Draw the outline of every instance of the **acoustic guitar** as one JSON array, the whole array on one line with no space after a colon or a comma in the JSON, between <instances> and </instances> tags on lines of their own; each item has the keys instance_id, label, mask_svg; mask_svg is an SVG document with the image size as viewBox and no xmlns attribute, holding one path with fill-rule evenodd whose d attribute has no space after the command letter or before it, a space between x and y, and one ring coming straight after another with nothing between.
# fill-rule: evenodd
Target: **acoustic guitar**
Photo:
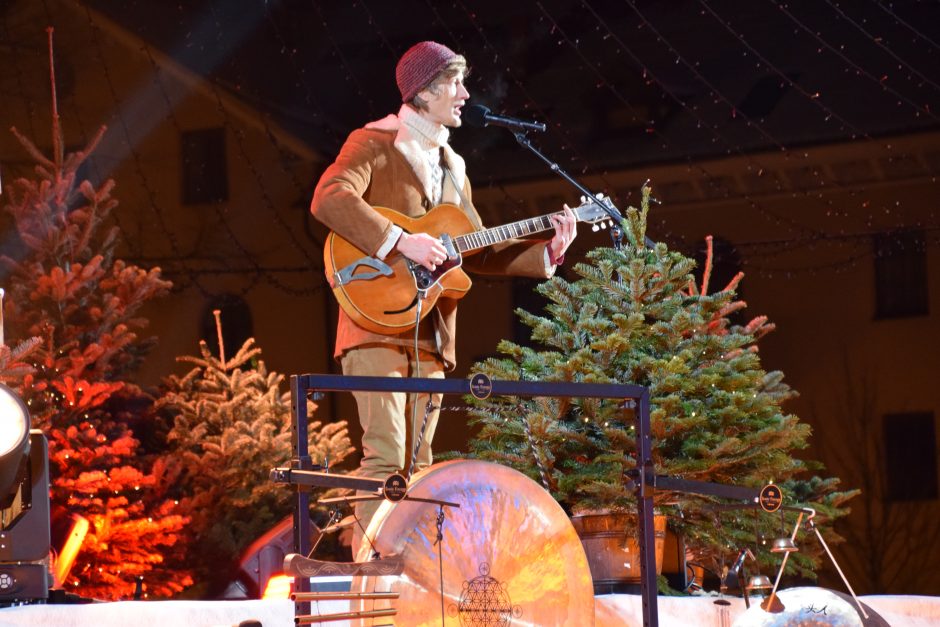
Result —
<instances>
[{"instance_id":1,"label":"acoustic guitar","mask_svg":"<svg viewBox=\"0 0 940 627\"><path fill-rule=\"evenodd\" d=\"M440 204L419 218L411 218L387 208L375 207L378 212L409 233L425 233L439 238L447 251L449 257L432 272L393 250L384 261L368 255L332 231L326 241L324 252L326 275L340 306L355 323L370 331L387 335L397 334L413 329L418 321L419 298L421 320L428 314L440 296L456 299L462 298L471 287L471 280L461 268L463 256L475 253L488 246L513 238L523 237L554 228L549 216L562 213L549 214L483 230L476 230L463 210L452 204ZM572 210L579 221L598 223L605 222L609 216L604 209L591 200Z\"/></svg>"}]
</instances>

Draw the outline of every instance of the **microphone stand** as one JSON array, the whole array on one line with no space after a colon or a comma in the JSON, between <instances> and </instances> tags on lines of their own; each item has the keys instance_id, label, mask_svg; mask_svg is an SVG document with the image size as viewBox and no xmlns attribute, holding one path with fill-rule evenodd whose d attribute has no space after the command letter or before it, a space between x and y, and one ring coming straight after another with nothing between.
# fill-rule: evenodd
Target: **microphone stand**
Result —
<instances>
[{"instance_id":1,"label":"microphone stand","mask_svg":"<svg viewBox=\"0 0 940 627\"><path fill-rule=\"evenodd\" d=\"M602 202L590 191L581 184L558 165L537 149L531 142L524 131L512 131L519 144L526 148L548 165L550 169L570 183L580 192L600 207L610 216L612 223L610 234L614 249L622 249L623 233L621 223L623 216L618 209L611 204ZM655 244L646 236L644 244L651 249Z\"/></svg>"},{"instance_id":2,"label":"microphone stand","mask_svg":"<svg viewBox=\"0 0 940 627\"><path fill-rule=\"evenodd\" d=\"M552 161L545 155L533 146L524 131L514 131L513 133L518 143L529 150L549 166L551 170L559 175L571 184L585 196L602 208L610 216L612 223L610 231L613 248L618 249L622 248L623 232L621 227L622 215L618 209L601 201L591 192L571 176L556 163Z\"/></svg>"}]
</instances>

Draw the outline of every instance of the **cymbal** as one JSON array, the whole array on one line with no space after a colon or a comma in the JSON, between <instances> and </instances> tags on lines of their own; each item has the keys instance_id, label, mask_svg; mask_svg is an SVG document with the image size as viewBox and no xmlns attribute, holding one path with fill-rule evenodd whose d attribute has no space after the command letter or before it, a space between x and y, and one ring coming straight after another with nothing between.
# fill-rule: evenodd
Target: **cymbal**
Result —
<instances>
[{"instance_id":1,"label":"cymbal","mask_svg":"<svg viewBox=\"0 0 940 627\"><path fill-rule=\"evenodd\" d=\"M382 503L367 531L380 555L400 554L406 567L400 576L354 578L351 590L361 592L399 592L398 601L366 600L359 607L364 611L394 607L398 611L393 624L412 627L445 625L454 627L502 625L573 626L582 627L594 625L593 583L583 548L567 516L547 491L524 475L508 467L474 460L457 460L434 465L416 474L408 491L409 496L459 503L459 508L445 507L440 540L438 544L438 505L420 502ZM373 550L364 542L356 561L368 560ZM389 625L388 618L363 621L363 625Z\"/></svg>"}]
</instances>

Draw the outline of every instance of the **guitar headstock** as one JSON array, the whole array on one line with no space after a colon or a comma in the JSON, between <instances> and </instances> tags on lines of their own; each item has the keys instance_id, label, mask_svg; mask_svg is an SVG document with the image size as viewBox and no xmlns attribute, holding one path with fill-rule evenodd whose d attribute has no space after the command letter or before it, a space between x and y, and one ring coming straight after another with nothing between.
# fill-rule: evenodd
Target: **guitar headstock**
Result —
<instances>
[{"instance_id":1,"label":"guitar headstock","mask_svg":"<svg viewBox=\"0 0 940 627\"><path fill-rule=\"evenodd\" d=\"M578 220L593 224L592 230L596 232L601 229L607 228L612 222L609 210L613 210L613 212L619 214L619 210L614 206L610 198L600 193L594 196L602 204L599 204L592 199L581 197L581 204L573 210Z\"/></svg>"}]
</instances>

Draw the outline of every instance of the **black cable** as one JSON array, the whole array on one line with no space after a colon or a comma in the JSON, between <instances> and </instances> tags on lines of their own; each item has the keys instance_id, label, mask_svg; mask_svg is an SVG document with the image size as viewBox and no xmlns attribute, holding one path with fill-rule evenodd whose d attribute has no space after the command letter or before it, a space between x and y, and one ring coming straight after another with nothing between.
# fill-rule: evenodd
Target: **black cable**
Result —
<instances>
[{"instance_id":1,"label":"black cable","mask_svg":"<svg viewBox=\"0 0 940 627\"><path fill-rule=\"evenodd\" d=\"M443 565L442 552L443 537L442 528L445 517L444 512L443 505L440 505L437 520L437 539L435 543L438 547L439 567L439 583L441 603L441 625L444 626L445 622L444 595Z\"/></svg>"},{"instance_id":2,"label":"black cable","mask_svg":"<svg viewBox=\"0 0 940 627\"><path fill-rule=\"evenodd\" d=\"M357 525L362 532L363 537L368 543L371 548L373 555L379 555L377 550L374 545L371 539L368 535L359 518L355 512L355 507L347 500L344 501L348 507L352 509L353 513L353 517Z\"/></svg>"},{"instance_id":3,"label":"black cable","mask_svg":"<svg viewBox=\"0 0 940 627\"><path fill-rule=\"evenodd\" d=\"M414 370L415 378L420 378L419 334L423 301L427 293L426 290L417 289L416 298L416 322L415 326L413 348ZM417 440L416 426L417 404L419 393L415 392L411 406L411 419L410 423L412 443ZM418 450L415 445L411 461L406 474L409 481L413 473Z\"/></svg>"}]
</instances>

